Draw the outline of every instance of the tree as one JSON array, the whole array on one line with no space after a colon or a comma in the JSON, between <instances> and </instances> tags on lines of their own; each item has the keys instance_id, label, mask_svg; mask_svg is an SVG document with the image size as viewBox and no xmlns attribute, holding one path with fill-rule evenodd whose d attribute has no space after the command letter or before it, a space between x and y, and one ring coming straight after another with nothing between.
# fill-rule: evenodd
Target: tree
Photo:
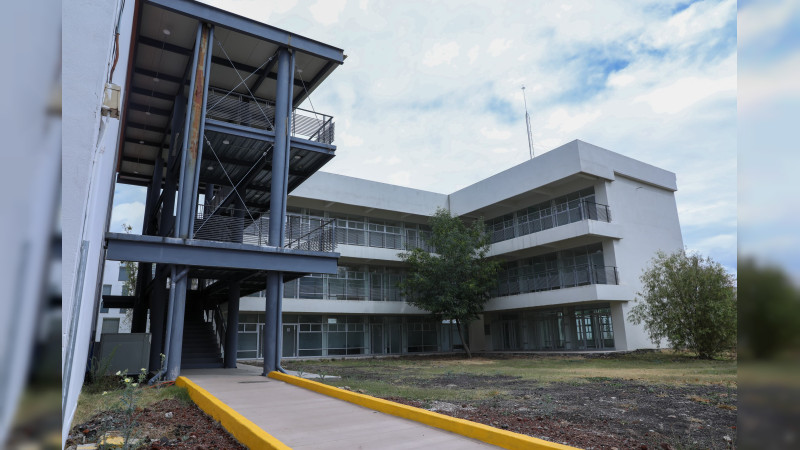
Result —
<instances>
[{"instance_id":1,"label":"tree","mask_svg":"<svg viewBox=\"0 0 800 450\"><path fill-rule=\"evenodd\" d=\"M136 288L138 272L138 263L131 261L123 261L121 264L127 273L127 278L123 282L122 291L123 289L123 295L132 296L136 296ZM133 308L126 308L125 315L123 322L128 326L132 323L133 313ZM123 224L122 226L125 233L130 234L132 231L132 226L128 224Z\"/></svg>"},{"instance_id":2,"label":"tree","mask_svg":"<svg viewBox=\"0 0 800 450\"><path fill-rule=\"evenodd\" d=\"M636 324L643 322L652 342L658 344L665 338L673 348L695 351L700 359L709 359L722 351L735 346L737 317L735 280L719 263L695 253L688 253L681 250L671 254L659 252L640 278L643 286L636 304L629 313L629 320Z\"/></svg>"},{"instance_id":3,"label":"tree","mask_svg":"<svg viewBox=\"0 0 800 450\"><path fill-rule=\"evenodd\" d=\"M758 264L751 258L739 258L738 273L739 312L741 312L739 323L739 347L758 359L773 357L784 349L797 349L800 342L800 294L782 268L774 266L763 266Z\"/></svg>"},{"instance_id":4,"label":"tree","mask_svg":"<svg viewBox=\"0 0 800 450\"><path fill-rule=\"evenodd\" d=\"M487 260L485 256L489 248L490 241L482 220L477 220L467 226L460 218L451 216L449 211L439 208L429 220L433 232L428 242L436 253L417 248L410 249L398 255L410 266L407 277L400 283L400 287L408 303L430 312L438 320L454 320L467 356L471 358L471 353L466 341L463 328L478 317L490 295L490 290L497 283L496 275L499 265L496 261Z\"/></svg>"}]
</instances>

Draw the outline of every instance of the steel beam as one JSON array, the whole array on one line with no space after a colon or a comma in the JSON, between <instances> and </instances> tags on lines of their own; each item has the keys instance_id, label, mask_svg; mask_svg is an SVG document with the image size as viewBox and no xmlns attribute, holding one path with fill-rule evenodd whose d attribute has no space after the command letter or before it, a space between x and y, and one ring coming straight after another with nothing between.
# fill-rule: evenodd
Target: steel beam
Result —
<instances>
[{"instance_id":1,"label":"steel beam","mask_svg":"<svg viewBox=\"0 0 800 450\"><path fill-rule=\"evenodd\" d=\"M147 0L146 4L151 5L194 18L202 22L206 22L271 42L279 45L296 49L304 53L336 62L340 64L344 62L344 53L341 49L295 34L210 6L189 0Z\"/></svg>"},{"instance_id":2,"label":"steel beam","mask_svg":"<svg viewBox=\"0 0 800 450\"><path fill-rule=\"evenodd\" d=\"M228 281L228 295L227 318L225 341L224 364L224 368L236 368L236 360L238 345L238 333L240 294L240 282L236 281Z\"/></svg>"},{"instance_id":3,"label":"steel beam","mask_svg":"<svg viewBox=\"0 0 800 450\"><path fill-rule=\"evenodd\" d=\"M339 253L316 252L272 247L262 247L253 245L197 240L188 240L165 237L134 235L119 233L106 233L107 260L120 261L136 261L163 264L174 264L191 266L270 271L293 272L305 274L310 273L322 273L335 274Z\"/></svg>"}]
</instances>

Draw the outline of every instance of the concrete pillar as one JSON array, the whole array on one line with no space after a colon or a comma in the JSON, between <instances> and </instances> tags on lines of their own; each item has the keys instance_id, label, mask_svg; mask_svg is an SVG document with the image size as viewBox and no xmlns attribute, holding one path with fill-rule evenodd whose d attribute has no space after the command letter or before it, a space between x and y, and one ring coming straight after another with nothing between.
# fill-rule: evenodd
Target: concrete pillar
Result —
<instances>
[{"instance_id":1,"label":"concrete pillar","mask_svg":"<svg viewBox=\"0 0 800 450\"><path fill-rule=\"evenodd\" d=\"M270 199L269 246L283 247L285 235L286 201L287 193L291 130L292 94L294 70L294 53L286 49L281 49L278 54L275 126L275 141L272 157L272 173ZM280 363L282 345L281 314L283 287L283 277L281 272L267 272L267 283L264 333L262 337L264 356L264 376L277 369Z\"/></svg>"},{"instance_id":2,"label":"concrete pillar","mask_svg":"<svg viewBox=\"0 0 800 450\"><path fill-rule=\"evenodd\" d=\"M238 344L238 333L240 293L240 281L228 281L228 301L227 318L225 342L224 363L224 368L236 368L236 359Z\"/></svg>"}]
</instances>

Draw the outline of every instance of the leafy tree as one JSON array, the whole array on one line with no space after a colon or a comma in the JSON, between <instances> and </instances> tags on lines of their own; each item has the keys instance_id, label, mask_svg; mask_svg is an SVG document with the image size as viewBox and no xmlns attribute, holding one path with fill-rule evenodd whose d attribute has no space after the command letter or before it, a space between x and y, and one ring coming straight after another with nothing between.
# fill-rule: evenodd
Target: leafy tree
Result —
<instances>
[{"instance_id":1,"label":"leafy tree","mask_svg":"<svg viewBox=\"0 0 800 450\"><path fill-rule=\"evenodd\" d=\"M471 358L471 353L465 339L464 328L481 313L486 302L490 297L490 290L497 283L496 274L500 264L485 258L490 242L482 220L475 221L470 225L465 224L460 218L451 216L446 209L438 209L430 219L432 234L428 242L435 251L431 252L418 248L409 249L399 255L409 266L409 274L399 285L408 303L430 312L438 320L454 320L467 356Z\"/></svg>"},{"instance_id":2,"label":"leafy tree","mask_svg":"<svg viewBox=\"0 0 800 450\"><path fill-rule=\"evenodd\" d=\"M795 288L782 268L771 266L760 266L752 259L740 258L738 269L739 317L739 333L740 347L748 351L756 358L766 358L773 357L782 350L789 348L797 348L800 343L800 292Z\"/></svg>"},{"instance_id":3,"label":"leafy tree","mask_svg":"<svg viewBox=\"0 0 800 450\"><path fill-rule=\"evenodd\" d=\"M138 263L131 261L122 261L121 265L127 273L127 278L123 283L123 295L134 296L136 295L136 284L138 272ZM133 308L126 308L125 315L123 322L126 326L132 324ZM130 234L132 231L132 226L128 224L123 224L122 226L125 233Z\"/></svg>"},{"instance_id":4,"label":"leafy tree","mask_svg":"<svg viewBox=\"0 0 800 450\"><path fill-rule=\"evenodd\" d=\"M659 344L665 337L673 348L693 350L702 359L709 359L720 352L735 345L737 316L735 279L718 263L695 253L688 253L681 250L671 254L659 252L640 278L643 291L638 293L643 302L636 304L629 313L629 320L637 324L643 322L652 342Z\"/></svg>"}]
</instances>

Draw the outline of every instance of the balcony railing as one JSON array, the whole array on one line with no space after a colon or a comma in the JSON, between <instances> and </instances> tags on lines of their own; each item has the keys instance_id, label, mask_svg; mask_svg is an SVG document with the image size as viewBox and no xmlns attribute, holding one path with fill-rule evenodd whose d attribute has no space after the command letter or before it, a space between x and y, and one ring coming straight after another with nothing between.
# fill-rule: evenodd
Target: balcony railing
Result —
<instances>
[{"instance_id":1,"label":"balcony railing","mask_svg":"<svg viewBox=\"0 0 800 450\"><path fill-rule=\"evenodd\" d=\"M583 220L595 220L609 222L611 221L609 206L584 200L576 201L557 204L553 207L525 215L520 214L502 223L491 224L487 229L491 236L491 244L530 234L555 227Z\"/></svg>"},{"instance_id":2,"label":"balcony railing","mask_svg":"<svg viewBox=\"0 0 800 450\"><path fill-rule=\"evenodd\" d=\"M275 122L275 102L263 99L254 100L250 95L209 88L208 93L206 118L213 119L259 129L271 130ZM334 137L334 124L332 116L297 108L293 111L292 120L292 136L299 137L313 141L329 144L333 143Z\"/></svg>"},{"instance_id":3,"label":"balcony railing","mask_svg":"<svg viewBox=\"0 0 800 450\"><path fill-rule=\"evenodd\" d=\"M208 205L198 205L194 229L194 239L241 243L262 246L267 246L269 241L269 217L263 215L253 218L246 210L237 210L233 208L223 208L216 210ZM316 217L287 214L285 229L284 248L324 252L334 252L337 244L335 220Z\"/></svg>"},{"instance_id":4,"label":"balcony railing","mask_svg":"<svg viewBox=\"0 0 800 450\"><path fill-rule=\"evenodd\" d=\"M618 284L618 277L617 268L613 266L581 265L568 268L564 268L532 273L521 268L516 274L500 280L497 289L496 296L505 296L533 292L566 288L571 287L595 284Z\"/></svg>"}]
</instances>

